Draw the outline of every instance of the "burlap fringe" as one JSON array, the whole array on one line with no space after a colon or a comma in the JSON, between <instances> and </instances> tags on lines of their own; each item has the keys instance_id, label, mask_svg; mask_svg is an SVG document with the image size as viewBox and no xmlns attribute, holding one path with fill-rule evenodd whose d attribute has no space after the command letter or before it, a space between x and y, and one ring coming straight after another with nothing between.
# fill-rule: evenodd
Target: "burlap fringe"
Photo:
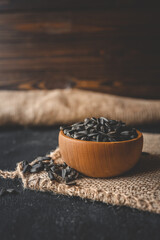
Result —
<instances>
[{"instance_id":1,"label":"burlap fringe","mask_svg":"<svg viewBox=\"0 0 160 240\"><path fill-rule=\"evenodd\" d=\"M4 178L4 179L8 178L13 179L17 177L18 177L19 173L17 169L14 171L4 171L0 170L0 177Z\"/></svg>"},{"instance_id":2,"label":"burlap fringe","mask_svg":"<svg viewBox=\"0 0 160 240\"><path fill-rule=\"evenodd\" d=\"M100 201L108 204L117 205L124 205L128 206L142 210L156 213L160 213L160 200L155 198L151 200L147 200L142 197L138 196L138 197L128 195L121 192L117 193L113 191L108 191L101 189L96 188L96 183L95 187L89 186L88 188L88 183L90 180L93 181L93 179L84 177L81 181L81 179L76 180L78 185L74 186L69 186L63 183L59 183L55 181L51 181L48 176L46 172L42 172L33 174L28 174L30 173L23 174L22 169L22 161L16 165L18 166L14 172L2 171L0 169L0 176L4 178L10 178L15 179L13 178L19 177L22 181L24 188L40 191L49 191L57 194L61 194L71 196L76 196L80 197L84 199L86 198L95 201ZM49 154L57 163L62 162L61 155L59 149L57 149ZM30 164L34 164L34 161ZM82 185L81 183L82 180Z\"/></svg>"}]
</instances>

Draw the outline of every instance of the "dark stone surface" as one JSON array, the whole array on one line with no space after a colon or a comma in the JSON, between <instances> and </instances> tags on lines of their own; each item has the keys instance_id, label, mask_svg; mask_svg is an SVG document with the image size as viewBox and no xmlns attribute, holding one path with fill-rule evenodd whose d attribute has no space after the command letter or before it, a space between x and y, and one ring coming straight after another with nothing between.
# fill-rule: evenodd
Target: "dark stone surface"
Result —
<instances>
[{"instance_id":1,"label":"dark stone surface","mask_svg":"<svg viewBox=\"0 0 160 240\"><path fill-rule=\"evenodd\" d=\"M79 198L56 195L48 193L37 192L28 190L23 190L21 184L21 180L8 180L0 179L0 187L9 187L18 189L20 193L17 195L8 195L0 197L0 240L23 239L39 239L96 239L100 240L107 239L120 239L125 240L132 239L156 239L160 239L160 235L159 231L160 227L160 216L152 213L140 211L125 207L120 207L108 205L98 202L92 202L88 200L83 200ZM17 162L24 160L32 161L36 156L40 156L45 154L57 146L58 128L38 128L34 129L28 128L0 128L0 169L14 170ZM148 128L143 128L145 130L152 131ZM152 129L153 133L159 130Z\"/></svg>"}]
</instances>

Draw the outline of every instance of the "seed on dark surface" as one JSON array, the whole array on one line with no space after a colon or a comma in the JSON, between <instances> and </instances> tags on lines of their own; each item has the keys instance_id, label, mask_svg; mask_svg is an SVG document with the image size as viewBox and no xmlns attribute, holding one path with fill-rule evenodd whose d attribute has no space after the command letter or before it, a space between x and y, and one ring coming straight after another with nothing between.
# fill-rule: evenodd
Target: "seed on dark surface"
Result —
<instances>
[{"instance_id":1,"label":"seed on dark surface","mask_svg":"<svg viewBox=\"0 0 160 240\"><path fill-rule=\"evenodd\" d=\"M13 189L6 189L7 194L8 193L12 193L17 194L19 192L17 190Z\"/></svg>"},{"instance_id":2,"label":"seed on dark surface","mask_svg":"<svg viewBox=\"0 0 160 240\"><path fill-rule=\"evenodd\" d=\"M0 191L0 196L2 196L6 193L6 189L5 188L1 188Z\"/></svg>"},{"instance_id":3,"label":"seed on dark surface","mask_svg":"<svg viewBox=\"0 0 160 240\"><path fill-rule=\"evenodd\" d=\"M25 173L30 172L31 166L32 165L27 164L29 165L25 165L23 169L23 173Z\"/></svg>"},{"instance_id":4,"label":"seed on dark surface","mask_svg":"<svg viewBox=\"0 0 160 240\"><path fill-rule=\"evenodd\" d=\"M15 194L20 193L15 189L10 189L12 188L5 189L7 188L4 188L0 189L0 196L2 196L8 194Z\"/></svg>"},{"instance_id":5,"label":"seed on dark surface","mask_svg":"<svg viewBox=\"0 0 160 240\"><path fill-rule=\"evenodd\" d=\"M55 178L52 172L50 171L48 171L48 176L50 179L51 180L55 180Z\"/></svg>"},{"instance_id":6,"label":"seed on dark surface","mask_svg":"<svg viewBox=\"0 0 160 240\"><path fill-rule=\"evenodd\" d=\"M93 117L92 118L88 118L84 119L84 122L82 122L76 123L63 129L64 134L68 136L69 137L81 140L89 141L106 142L124 141L136 138L138 135L136 129L126 125L124 122L111 119L108 119L104 117L97 118Z\"/></svg>"}]
</instances>

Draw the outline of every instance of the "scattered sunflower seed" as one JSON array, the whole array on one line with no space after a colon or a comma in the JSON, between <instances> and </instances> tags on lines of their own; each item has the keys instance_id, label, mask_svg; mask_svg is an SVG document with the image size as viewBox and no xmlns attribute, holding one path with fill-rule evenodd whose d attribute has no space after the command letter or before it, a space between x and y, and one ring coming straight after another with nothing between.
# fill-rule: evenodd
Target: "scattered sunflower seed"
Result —
<instances>
[{"instance_id":1,"label":"scattered sunflower seed","mask_svg":"<svg viewBox=\"0 0 160 240\"><path fill-rule=\"evenodd\" d=\"M1 188L0 191L0 196L2 196L8 194L15 194L19 193L16 189L8 188L9 189L3 188Z\"/></svg>"},{"instance_id":2,"label":"scattered sunflower seed","mask_svg":"<svg viewBox=\"0 0 160 240\"><path fill-rule=\"evenodd\" d=\"M77 171L69 167L66 163L56 164L52 158L47 156L43 156L45 157L38 157L33 165L30 165L27 161L23 161L22 164L22 169L23 173L27 173L28 172L32 174L33 173L38 173L42 171L46 171L48 174L48 176L52 182L52 180L56 180L56 181L68 184L70 182L72 182L78 178L79 174ZM5 194L6 192L7 191L2 189L0 192L0 194ZM15 190L13 189L9 189L8 192L15 192ZM73 183L69 185L75 185L75 183Z\"/></svg>"},{"instance_id":3,"label":"scattered sunflower seed","mask_svg":"<svg viewBox=\"0 0 160 240\"><path fill-rule=\"evenodd\" d=\"M31 167L32 166L28 164L26 165L25 165L23 169L23 173L30 172Z\"/></svg>"},{"instance_id":4,"label":"scattered sunflower seed","mask_svg":"<svg viewBox=\"0 0 160 240\"><path fill-rule=\"evenodd\" d=\"M55 180L55 178L52 172L53 171L48 171L48 175L50 179L51 180Z\"/></svg>"}]
</instances>

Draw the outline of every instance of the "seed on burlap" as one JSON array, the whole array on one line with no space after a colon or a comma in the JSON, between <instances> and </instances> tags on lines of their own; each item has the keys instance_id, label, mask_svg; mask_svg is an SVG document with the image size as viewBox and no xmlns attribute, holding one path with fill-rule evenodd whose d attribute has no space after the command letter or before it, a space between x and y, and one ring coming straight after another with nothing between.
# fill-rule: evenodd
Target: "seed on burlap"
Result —
<instances>
[{"instance_id":1,"label":"seed on burlap","mask_svg":"<svg viewBox=\"0 0 160 240\"><path fill-rule=\"evenodd\" d=\"M48 164L44 164L44 171L49 171L50 170L50 166Z\"/></svg>"},{"instance_id":2,"label":"seed on burlap","mask_svg":"<svg viewBox=\"0 0 160 240\"><path fill-rule=\"evenodd\" d=\"M53 171L48 171L48 176L50 179L51 180L55 180L55 178L52 172Z\"/></svg>"},{"instance_id":3,"label":"seed on burlap","mask_svg":"<svg viewBox=\"0 0 160 240\"><path fill-rule=\"evenodd\" d=\"M50 166L50 169L53 173L55 171L55 167L54 164L51 168Z\"/></svg>"},{"instance_id":4,"label":"seed on burlap","mask_svg":"<svg viewBox=\"0 0 160 240\"><path fill-rule=\"evenodd\" d=\"M67 169L62 169L62 178L65 179L67 171L65 170Z\"/></svg>"},{"instance_id":5,"label":"seed on burlap","mask_svg":"<svg viewBox=\"0 0 160 240\"><path fill-rule=\"evenodd\" d=\"M23 169L23 173L25 173L30 172L31 166L32 165L29 164L25 165Z\"/></svg>"},{"instance_id":6,"label":"seed on burlap","mask_svg":"<svg viewBox=\"0 0 160 240\"><path fill-rule=\"evenodd\" d=\"M45 157L39 157L38 156L37 161L41 162L39 161L44 161L51 160L51 157L47 156L43 156Z\"/></svg>"},{"instance_id":7,"label":"seed on burlap","mask_svg":"<svg viewBox=\"0 0 160 240\"><path fill-rule=\"evenodd\" d=\"M44 164L43 166L42 162L38 162L40 163L37 163L31 166L33 167L30 169L31 174L32 173L37 173L43 170L44 170Z\"/></svg>"},{"instance_id":8,"label":"seed on burlap","mask_svg":"<svg viewBox=\"0 0 160 240\"><path fill-rule=\"evenodd\" d=\"M42 171L46 171L48 174L48 178L49 176L50 180L55 180L59 182L66 183L72 182L73 181L78 178L79 174L77 171L69 167L66 163L56 164L52 158L48 156L44 156L46 157L39 157L35 159L37 161L31 166L27 161L23 161L22 165L23 164L24 165L23 172L24 173L28 172L32 174L33 173L38 173ZM74 182L69 185L75 185L75 183ZM79 133L82 134L86 133L86 129L85 132ZM12 192L12 190L9 191ZM70 129L69 127L68 129ZM2 192L3 194L3 191Z\"/></svg>"},{"instance_id":9,"label":"seed on burlap","mask_svg":"<svg viewBox=\"0 0 160 240\"><path fill-rule=\"evenodd\" d=\"M76 182L74 181L69 181L71 182L66 182L66 185L76 185Z\"/></svg>"},{"instance_id":10,"label":"seed on burlap","mask_svg":"<svg viewBox=\"0 0 160 240\"><path fill-rule=\"evenodd\" d=\"M22 162L22 167L24 168L27 164L28 166L28 161L23 160L25 161Z\"/></svg>"}]
</instances>

